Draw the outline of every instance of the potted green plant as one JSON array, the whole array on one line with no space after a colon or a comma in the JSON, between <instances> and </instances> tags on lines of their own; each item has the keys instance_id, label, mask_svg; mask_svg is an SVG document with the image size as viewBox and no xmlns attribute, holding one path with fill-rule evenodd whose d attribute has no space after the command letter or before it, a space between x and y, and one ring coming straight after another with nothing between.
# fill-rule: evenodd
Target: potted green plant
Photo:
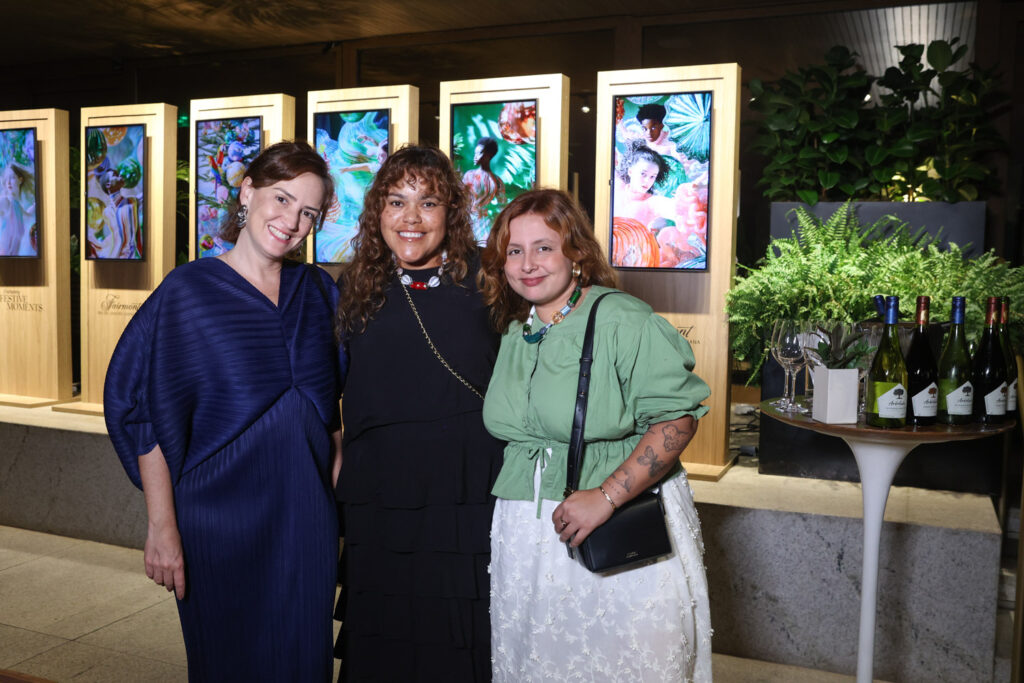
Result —
<instances>
[{"instance_id":1,"label":"potted green plant","mask_svg":"<svg viewBox=\"0 0 1024 683\"><path fill-rule=\"evenodd\" d=\"M771 235L782 236L791 230L793 202L802 202L823 218L833 212L840 201L886 202L885 206L860 205L854 210L867 222L892 213L918 227L944 228L946 239L962 245L972 241L980 249L984 242L984 199L999 190L999 180L986 157L1006 146L993 124L993 110L1007 98L999 89L995 71L972 64L961 66L968 49L956 38L895 47L902 59L879 77L869 75L856 64L856 54L841 45L828 50L823 64L803 67L775 81L750 80L751 107L762 115L752 148L769 159L758 184L773 203ZM870 95L875 84L879 96Z\"/></svg>"},{"instance_id":2,"label":"potted green plant","mask_svg":"<svg viewBox=\"0 0 1024 683\"><path fill-rule=\"evenodd\" d=\"M827 423L857 423L860 373L866 368L874 348L868 342L864 331L853 324L836 321L828 321L815 324L805 348L809 365L812 369L814 388L812 407L812 419Z\"/></svg>"},{"instance_id":3,"label":"potted green plant","mask_svg":"<svg viewBox=\"0 0 1024 683\"><path fill-rule=\"evenodd\" d=\"M848 201L823 221L802 207L795 210L798 227L789 237L771 239L764 257L752 267L740 266L736 280L726 296L726 309L730 322L730 345L735 358L752 362L751 381L757 381L759 371L767 356L765 342L776 319L829 320L852 323L877 316L871 296L880 294L900 296L901 315L910 320L918 295L929 295L933 303L933 320L942 320L946 311L941 307L955 295L966 296L968 337L978 338L983 324L985 298L991 295L1009 295L1014 302L1024 302L1024 268L1011 266L991 252L967 258L959 247L941 248L936 238L921 231L912 232L906 223L891 216L871 223L862 223ZM1019 304L1010 311L1014 324L1024 320Z\"/></svg>"}]
</instances>

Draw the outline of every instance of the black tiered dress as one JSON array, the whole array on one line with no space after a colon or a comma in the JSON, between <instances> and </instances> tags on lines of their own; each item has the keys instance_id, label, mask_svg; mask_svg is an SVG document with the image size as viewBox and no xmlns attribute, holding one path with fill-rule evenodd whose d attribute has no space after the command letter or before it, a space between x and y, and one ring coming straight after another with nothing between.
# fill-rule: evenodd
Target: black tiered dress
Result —
<instances>
[{"instance_id":1,"label":"black tiered dress","mask_svg":"<svg viewBox=\"0 0 1024 683\"><path fill-rule=\"evenodd\" d=\"M350 368L342 404L344 428L343 464L337 490L344 518L344 549L341 564L342 593L334 616L343 623L334 653L342 660L340 681L490 681L489 595L489 528L494 503L490 491L502 463L503 443L490 436L482 425L482 401L445 369L431 350L396 277L386 293L386 303L369 324L366 331L349 339ZM446 281L438 288L408 291L439 353L465 379L482 392L486 389L496 356L499 337L489 328L486 309L475 286L475 271L459 286ZM426 282L437 270L407 271L415 281Z\"/></svg>"}]
</instances>

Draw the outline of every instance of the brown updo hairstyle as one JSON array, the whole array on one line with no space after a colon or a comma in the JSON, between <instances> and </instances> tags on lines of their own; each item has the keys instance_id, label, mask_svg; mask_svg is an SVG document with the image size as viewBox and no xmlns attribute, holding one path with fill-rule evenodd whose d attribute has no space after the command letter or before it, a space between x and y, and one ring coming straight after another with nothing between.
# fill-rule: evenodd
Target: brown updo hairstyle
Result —
<instances>
[{"instance_id":1,"label":"brown updo hairstyle","mask_svg":"<svg viewBox=\"0 0 1024 683\"><path fill-rule=\"evenodd\" d=\"M504 272L510 235L510 224L513 219L528 214L535 214L542 218L546 225L561 236L563 255L580 265L579 285L584 288L593 285L617 287L617 275L608 262L595 238L591 222L572 197L562 191L550 189L527 191L515 199L498 215L481 256L481 269L477 279L485 302L491 307L491 321L497 331L503 332L513 320L525 321L530 309L530 303L514 291L509 285Z\"/></svg>"},{"instance_id":2,"label":"brown updo hairstyle","mask_svg":"<svg viewBox=\"0 0 1024 683\"><path fill-rule=\"evenodd\" d=\"M406 145L388 157L379 170L365 196L357 234L352 240L353 258L339 280L341 290L336 323L338 332L341 336L361 333L385 301L385 292L396 271L393 255L381 233L380 219L390 190L401 183L424 184L446 207L445 235L440 247L448 252L442 278L459 284L468 274L470 260L477 250L469 215L470 196L448 157L436 147Z\"/></svg>"},{"instance_id":3,"label":"brown updo hairstyle","mask_svg":"<svg viewBox=\"0 0 1024 683\"><path fill-rule=\"evenodd\" d=\"M325 161L307 142L300 140L279 142L266 148L251 162L244 175L251 179L254 188L264 188L284 180L291 180L305 173L310 173L318 177L322 182L324 193L319 209L319 216L314 225L314 230L319 228L333 199L334 191L334 184ZM232 243L236 242L242 227L237 220L242 207L239 200L221 227L220 232L221 238Z\"/></svg>"}]
</instances>

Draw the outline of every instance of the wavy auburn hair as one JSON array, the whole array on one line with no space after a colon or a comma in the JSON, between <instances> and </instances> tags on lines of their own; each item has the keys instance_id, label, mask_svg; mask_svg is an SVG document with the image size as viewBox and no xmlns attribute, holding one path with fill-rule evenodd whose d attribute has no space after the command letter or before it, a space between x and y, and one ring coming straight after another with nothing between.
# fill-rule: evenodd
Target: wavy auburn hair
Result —
<instances>
[{"instance_id":1,"label":"wavy auburn hair","mask_svg":"<svg viewBox=\"0 0 1024 683\"><path fill-rule=\"evenodd\" d=\"M385 303L385 291L397 272L392 252L382 236L380 220L390 189L401 183L424 184L446 207L446 226L441 248L447 251L447 259L442 277L459 284L469 272L469 261L477 249L469 216L470 196L447 156L436 147L406 145L388 157L381 167L365 196L357 234L352 240L354 257L340 278L341 291L336 320L336 328L340 336L361 333Z\"/></svg>"},{"instance_id":2,"label":"wavy auburn hair","mask_svg":"<svg viewBox=\"0 0 1024 683\"><path fill-rule=\"evenodd\" d=\"M510 238L510 224L513 219L528 214L535 214L541 217L546 225L561 236L563 255L581 266L579 285L584 288L593 285L616 287L618 278L609 264L594 236L594 231L590 220L571 196L559 190L541 189L526 192L515 199L499 214L489 236L487 244L481 255L481 269L477 279L485 302L491 307L491 321L496 330L503 333L512 320L526 321L531 303L514 291L508 283L504 270Z\"/></svg>"},{"instance_id":3,"label":"wavy auburn hair","mask_svg":"<svg viewBox=\"0 0 1024 683\"><path fill-rule=\"evenodd\" d=\"M243 177L250 177L254 188L263 188L284 180L291 180L305 173L311 173L321 181L323 192L319 213L311 232L319 228L334 197L334 184L325 161L307 142L300 140L279 142L266 148L250 163ZM236 201L234 206L220 229L221 238L232 243L236 242L242 229L237 218L242 207L240 201Z\"/></svg>"}]
</instances>

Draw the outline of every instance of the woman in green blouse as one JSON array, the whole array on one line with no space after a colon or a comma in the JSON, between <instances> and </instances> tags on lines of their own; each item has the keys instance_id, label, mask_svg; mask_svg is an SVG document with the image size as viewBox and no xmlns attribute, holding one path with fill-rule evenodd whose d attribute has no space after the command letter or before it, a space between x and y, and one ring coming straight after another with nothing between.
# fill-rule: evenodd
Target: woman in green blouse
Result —
<instances>
[{"instance_id":1,"label":"woman in green blouse","mask_svg":"<svg viewBox=\"0 0 1024 683\"><path fill-rule=\"evenodd\" d=\"M492 661L494 681L590 680L597 681L711 681L709 606L700 529L690 489L678 457L694 434L710 388L692 372L694 357L687 341L645 303L625 293L607 297L598 313L580 490L562 500L582 341L592 301L615 284L615 278L584 214L568 195L554 190L537 190L520 195L498 217L482 256L481 288L495 324L504 334L484 406L484 424L495 437L507 441L504 463L492 493L498 497L492 525L491 586ZM618 507L660 480L674 552L663 560L618 572L595 575L567 556L564 541L578 545Z\"/></svg>"}]
</instances>

